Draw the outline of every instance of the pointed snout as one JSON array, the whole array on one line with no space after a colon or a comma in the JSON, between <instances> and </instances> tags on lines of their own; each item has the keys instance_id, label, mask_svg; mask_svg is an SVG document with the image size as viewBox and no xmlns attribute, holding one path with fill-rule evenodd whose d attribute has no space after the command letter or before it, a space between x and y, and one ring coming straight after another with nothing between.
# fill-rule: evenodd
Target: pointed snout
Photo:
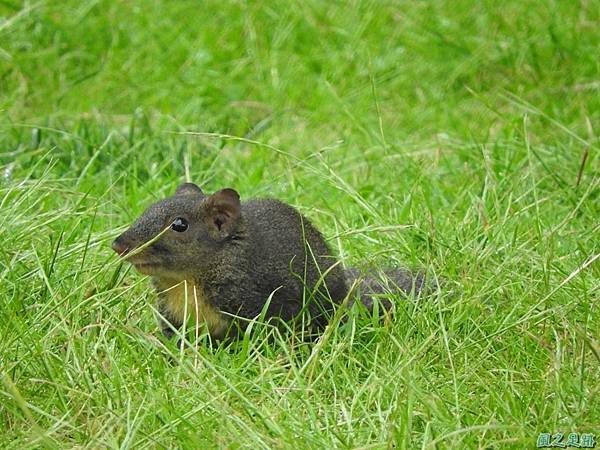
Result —
<instances>
[{"instance_id":1,"label":"pointed snout","mask_svg":"<svg viewBox=\"0 0 600 450\"><path fill-rule=\"evenodd\" d=\"M122 241L121 237L118 237L112 244L112 248L115 252L121 256L125 256L130 250L130 248Z\"/></svg>"}]
</instances>

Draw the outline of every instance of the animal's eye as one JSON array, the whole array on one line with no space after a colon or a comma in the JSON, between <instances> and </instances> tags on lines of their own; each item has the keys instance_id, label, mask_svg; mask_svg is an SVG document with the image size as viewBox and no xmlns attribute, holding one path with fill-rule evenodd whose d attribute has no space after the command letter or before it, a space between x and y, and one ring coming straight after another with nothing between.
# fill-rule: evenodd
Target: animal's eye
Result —
<instances>
[{"instance_id":1,"label":"animal's eye","mask_svg":"<svg viewBox=\"0 0 600 450\"><path fill-rule=\"evenodd\" d=\"M172 222L171 227L171 229L177 232L185 232L188 228L188 223L186 219L182 218L177 218Z\"/></svg>"}]
</instances>

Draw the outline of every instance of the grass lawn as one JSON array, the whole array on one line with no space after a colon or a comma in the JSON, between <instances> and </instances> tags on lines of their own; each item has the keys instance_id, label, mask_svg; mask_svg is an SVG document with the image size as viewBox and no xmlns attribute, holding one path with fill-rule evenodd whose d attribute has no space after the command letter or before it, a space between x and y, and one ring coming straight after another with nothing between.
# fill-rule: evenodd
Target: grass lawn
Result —
<instances>
[{"instance_id":1,"label":"grass lawn","mask_svg":"<svg viewBox=\"0 0 600 450\"><path fill-rule=\"evenodd\" d=\"M592 433L600 441L600 6L592 0L550 1L221 1L1 0L0 17L0 448L311 448L389 448L458 449L535 448L539 433ZM183 351L159 340L153 309L155 295L147 278L120 264L109 244L149 205L189 179L210 191L232 186L245 198L271 195L294 205L314 221L347 266L402 266L422 269L447 280L441 293L418 303L397 296L397 316L385 325L354 309L346 323L328 329L318 345L302 345L285 338L266 344L263 330L231 347L210 348L205 341Z\"/></svg>"}]
</instances>

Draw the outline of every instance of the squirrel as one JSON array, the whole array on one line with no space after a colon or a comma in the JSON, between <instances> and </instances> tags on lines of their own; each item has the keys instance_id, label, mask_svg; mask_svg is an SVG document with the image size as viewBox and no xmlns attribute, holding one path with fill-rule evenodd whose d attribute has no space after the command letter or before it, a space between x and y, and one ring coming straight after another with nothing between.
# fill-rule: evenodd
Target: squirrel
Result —
<instances>
[{"instance_id":1,"label":"squirrel","mask_svg":"<svg viewBox=\"0 0 600 450\"><path fill-rule=\"evenodd\" d=\"M207 196L195 183L184 183L178 187L174 195L151 205L133 224L112 243L112 249L135 267L138 272L151 276L158 295L157 312L162 333L168 338L173 336L188 319L204 325L212 339L219 340L237 337L250 321L264 314L264 319L277 318L289 323L307 312L311 330L322 330L335 307L344 301L353 287L358 288L360 301L371 310L378 295L390 291L372 274L343 268L331 252L321 233L293 207L276 199L251 199L242 203L237 192L229 187ZM402 291L419 293L424 287L424 276L401 269L386 272L385 276L392 286ZM392 308L391 301L379 301L385 311Z\"/></svg>"}]
</instances>

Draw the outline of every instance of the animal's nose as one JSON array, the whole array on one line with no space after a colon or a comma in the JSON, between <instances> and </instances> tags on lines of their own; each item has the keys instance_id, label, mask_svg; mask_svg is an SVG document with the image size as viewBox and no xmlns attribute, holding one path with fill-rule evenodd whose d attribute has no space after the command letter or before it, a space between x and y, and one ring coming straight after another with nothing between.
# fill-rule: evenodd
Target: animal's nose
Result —
<instances>
[{"instance_id":1,"label":"animal's nose","mask_svg":"<svg viewBox=\"0 0 600 450\"><path fill-rule=\"evenodd\" d=\"M122 256L126 255L129 251L129 247L125 244L118 238L112 243L112 249L121 256Z\"/></svg>"}]
</instances>

